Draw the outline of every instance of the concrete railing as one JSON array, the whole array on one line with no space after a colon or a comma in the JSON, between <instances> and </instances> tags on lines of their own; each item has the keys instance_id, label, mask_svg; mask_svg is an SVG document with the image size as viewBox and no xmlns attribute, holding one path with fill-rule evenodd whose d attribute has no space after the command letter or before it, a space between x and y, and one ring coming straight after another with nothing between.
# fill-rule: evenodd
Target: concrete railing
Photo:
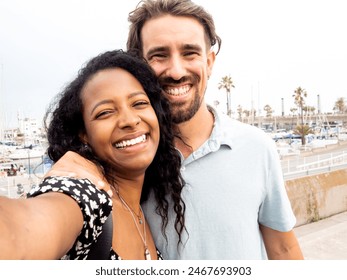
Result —
<instances>
[{"instance_id":1,"label":"concrete railing","mask_svg":"<svg viewBox=\"0 0 347 280\"><path fill-rule=\"evenodd\" d=\"M293 172L285 173L284 175L284 179L287 180L308 176L320 174L347 168L347 162L344 163L327 165L319 167L311 168L306 169Z\"/></svg>"},{"instance_id":2,"label":"concrete railing","mask_svg":"<svg viewBox=\"0 0 347 280\"><path fill-rule=\"evenodd\" d=\"M343 212L347 211L347 168L334 171L288 180L285 182L288 195L295 215L297 219L297 226L306 224Z\"/></svg>"},{"instance_id":3,"label":"concrete railing","mask_svg":"<svg viewBox=\"0 0 347 280\"><path fill-rule=\"evenodd\" d=\"M286 180L292 179L305 176L328 172L335 170L343 169L347 167L347 149L341 151L329 153L313 155L305 157L297 157L281 161L284 178Z\"/></svg>"}]
</instances>

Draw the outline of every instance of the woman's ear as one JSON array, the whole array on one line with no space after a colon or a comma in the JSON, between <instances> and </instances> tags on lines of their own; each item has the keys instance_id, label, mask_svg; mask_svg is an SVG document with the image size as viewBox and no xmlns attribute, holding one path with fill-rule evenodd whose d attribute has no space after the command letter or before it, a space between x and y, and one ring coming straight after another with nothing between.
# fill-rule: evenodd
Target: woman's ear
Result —
<instances>
[{"instance_id":1,"label":"woman's ear","mask_svg":"<svg viewBox=\"0 0 347 280\"><path fill-rule=\"evenodd\" d=\"M88 144L87 134L86 136L85 132L80 132L79 135L80 141L84 144Z\"/></svg>"}]
</instances>

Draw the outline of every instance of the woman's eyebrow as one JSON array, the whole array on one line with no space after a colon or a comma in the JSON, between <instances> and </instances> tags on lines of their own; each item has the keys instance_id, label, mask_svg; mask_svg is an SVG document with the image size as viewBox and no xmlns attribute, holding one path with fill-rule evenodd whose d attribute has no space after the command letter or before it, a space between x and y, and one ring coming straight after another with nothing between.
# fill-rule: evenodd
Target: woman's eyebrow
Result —
<instances>
[{"instance_id":1,"label":"woman's eyebrow","mask_svg":"<svg viewBox=\"0 0 347 280\"><path fill-rule=\"evenodd\" d=\"M109 99L105 99L107 100L103 100L95 104L95 105L91 111L91 115L95 110L95 109L101 105L106 104L113 103L113 100Z\"/></svg>"},{"instance_id":2,"label":"woman's eyebrow","mask_svg":"<svg viewBox=\"0 0 347 280\"><path fill-rule=\"evenodd\" d=\"M115 102L111 99L107 99L103 100L95 104L95 105L91 111L91 114L93 114L93 113L97 107L101 106L100 105L113 103ZM143 91L137 91L135 92L134 92L130 94L129 93L129 98L132 98L139 95L143 95L147 97L147 94Z\"/></svg>"}]
</instances>

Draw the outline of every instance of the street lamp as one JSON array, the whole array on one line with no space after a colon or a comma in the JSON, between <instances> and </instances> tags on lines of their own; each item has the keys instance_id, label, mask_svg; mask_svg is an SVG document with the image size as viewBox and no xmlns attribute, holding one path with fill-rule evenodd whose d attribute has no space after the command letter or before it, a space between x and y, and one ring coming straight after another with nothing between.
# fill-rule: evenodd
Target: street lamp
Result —
<instances>
[{"instance_id":1,"label":"street lamp","mask_svg":"<svg viewBox=\"0 0 347 280\"><path fill-rule=\"evenodd\" d=\"M32 149L32 145L30 145L27 150L28 154L28 165L29 179L31 179L30 164L30 150Z\"/></svg>"}]
</instances>

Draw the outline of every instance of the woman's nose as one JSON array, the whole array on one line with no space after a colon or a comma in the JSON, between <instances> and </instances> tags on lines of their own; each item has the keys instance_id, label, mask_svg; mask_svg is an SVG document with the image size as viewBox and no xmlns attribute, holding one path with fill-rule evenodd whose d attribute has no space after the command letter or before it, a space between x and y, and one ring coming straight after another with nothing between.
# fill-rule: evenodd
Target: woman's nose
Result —
<instances>
[{"instance_id":1,"label":"woman's nose","mask_svg":"<svg viewBox=\"0 0 347 280\"><path fill-rule=\"evenodd\" d=\"M140 123L141 122L141 118L136 113L131 110L123 110L122 113L118 123L119 123L119 127L124 128L130 127L134 127Z\"/></svg>"}]
</instances>

